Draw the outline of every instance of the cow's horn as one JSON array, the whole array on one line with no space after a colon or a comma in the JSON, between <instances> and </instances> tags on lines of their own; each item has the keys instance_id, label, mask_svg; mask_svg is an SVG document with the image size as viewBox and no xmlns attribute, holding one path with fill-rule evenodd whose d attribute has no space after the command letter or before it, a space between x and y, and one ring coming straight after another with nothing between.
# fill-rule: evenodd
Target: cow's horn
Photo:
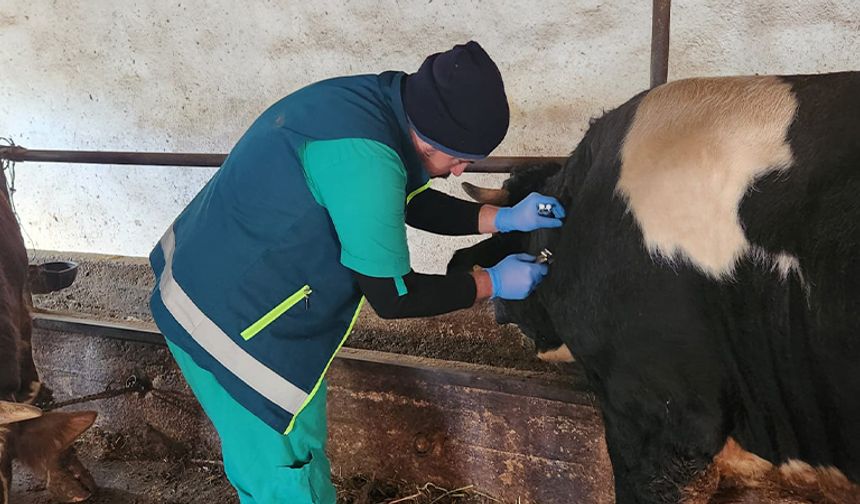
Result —
<instances>
[{"instance_id":1,"label":"cow's horn","mask_svg":"<svg viewBox=\"0 0 860 504\"><path fill-rule=\"evenodd\" d=\"M501 189L492 189L479 187L467 182L463 182L461 185L465 191L471 198L480 203L496 205L497 206L506 206L510 195L507 190Z\"/></svg>"},{"instance_id":2,"label":"cow's horn","mask_svg":"<svg viewBox=\"0 0 860 504\"><path fill-rule=\"evenodd\" d=\"M40 408L27 404L3 401L0 401L0 425L3 425L27 420L41 416L42 412Z\"/></svg>"}]
</instances>

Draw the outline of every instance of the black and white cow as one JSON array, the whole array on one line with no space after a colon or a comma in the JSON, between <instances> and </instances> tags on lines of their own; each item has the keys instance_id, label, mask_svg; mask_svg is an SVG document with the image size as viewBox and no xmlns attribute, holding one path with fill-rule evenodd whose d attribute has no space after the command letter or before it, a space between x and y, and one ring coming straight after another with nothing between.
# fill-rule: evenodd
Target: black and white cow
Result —
<instances>
[{"instance_id":1,"label":"black and white cow","mask_svg":"<svg viewBox=\"0 0 860 504\"><path fill-rule=\"evenodd\" d=\"M518 324L545 358L569 360L572 353L585 369L602 408L618 503L707 502L721 493L727 502L761 502L762 494L797 502L860 503L860 294L860 71L819 75L700 78L673 82L639 94L594 122L563 167L547 165L516 172L501 190L467 188L477 200L508 204L534 191L556 196L565 204L568 216L562 229L515 235L499 235L455 255L448 269L486 266L513 251L551 249L555 259L547 278L527 301L495 303L499 320ZM760 497L744 497L743 486L758 486Z\"/></svg>"}]
</instances>

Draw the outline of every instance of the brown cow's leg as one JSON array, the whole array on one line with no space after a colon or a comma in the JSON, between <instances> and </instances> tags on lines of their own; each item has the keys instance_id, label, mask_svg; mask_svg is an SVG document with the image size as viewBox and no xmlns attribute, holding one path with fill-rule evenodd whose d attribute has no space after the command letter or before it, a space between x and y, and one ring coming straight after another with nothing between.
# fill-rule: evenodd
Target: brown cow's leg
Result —
<instances>
[{"instance_id":1,"label":"brown cow's leg","mask_svg":"<svg viewBox=\"0 0 860 504\"><path fill-rule=\"evenodd\" d=\"M47 469L47 487L54 499L63 502L80 502L90 497L97 489L96 483L89 472L79 460L73 448L68 448L56 459L56 463Z\"/></svg>"},{"instance_id":2,"label":"brown cow's leg","mask_svg":"<svg viewBox=\"0 0 860 504\"><path fill-rule=\"evenodd\" d=\"M10 449L9 437L12 429L5 425L0 425L0 504L8 504L12 478L12 472L11 472L13 456Z\"/></svg>"},{"instance_id":3,"label":"brown cow's leg","mask_svg":"<svg viewBox=\"0 0 860 504\"><path fill-rule=\"evenodd\" d=\"M14 457L14 446L12 440L19 422L30 420L39 417L42 413L40 409L30 405L4 401L0 401L0 504L7 504L12 479L11 464Z\"/></svg>"},{"instance_id":4,"label":"brown cow's leg","mask_svg":"<svg viewBox=\"0 0 860 504\"><path fill-rule=\"evenodd\" d=\"M15 456L24 463L46 479L48 489L54 499L60 502L79 502L88 499L97 488L90 474L79 461L71 448L72 442L92 425L96 417L96 412L73 412L69 413L51 412L38 418L21 423L14 438Z\"/></svg>"},{"instance_id":5,"label":"brown cow's leg","mask_svg":"<svg viewBox=\"0 0 860 504\"><path fill-rule=\"evenodd\" d=\"M42 391L43 399L48 399L43 395L50 394L46 387L43 392L43 385L40 380L33 358L31 341L32 339L32 321L30 313L30 308L33 304L29 293L25 292L21 310L20 310L18 327L20 336L19 344L20 374L20 387L16 394L16 401L26 403L33 403Z\"/></svg>"},{"instance_id":6,"label":"brown cow's leg","mask_svg":"<svg viewBox=\"0 0 860 504\"><path fill-rule=\"evenodd\" d=\"M19 333L16 323L18 314L10 314L6 306L0 305L0 362L3 362L0 366L0 400L12 400L21 387L21 380L19 364ZM0 278L0 289L3 285Z\"/></svg>"}]
</instances>

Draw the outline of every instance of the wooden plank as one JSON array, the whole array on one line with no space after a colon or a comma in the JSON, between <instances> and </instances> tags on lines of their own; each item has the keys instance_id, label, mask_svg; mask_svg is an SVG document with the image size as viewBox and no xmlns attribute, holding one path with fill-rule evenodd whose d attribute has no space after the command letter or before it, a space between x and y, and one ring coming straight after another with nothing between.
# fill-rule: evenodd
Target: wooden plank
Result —
<instances>
[{"instance_id":1,"label":"wooden plank","mask_svg":"<svg viewBox=\"0 0 860 504\"><path fill-rule=\"evenodd\" d=\"M398 354L361 349L343 348L334 360L354 360L363 363L358 365L390 374L403 374L413 377L418 377L430 383L455 385L568 402L586 405L593 405L592 397L588 392L588 385L581 369L576 368L572 371L573 379L564 381L566 387L546 379L538 373L526 371L508 370ZM68 332L92 336L164 346L164 336L149 324L128 324L95 320L63 314L40 312L34 315L34 327L61 333Z\"/></svg>"},{"instance_id":2,"label":"wooden plank","mask_svg":"<svg viewBox=\"0 0 860 504\"><path fill-rule=\"evenodd\" d=\"M431 481L447 488L455 488L470 484L507 502L560 503L580 502L613 503L611 470L603 438L603 429L598 410L581 402L566 402L452 384L443 384L406 370L393 374L348 360L342 360L330 370L329 391L330 454L337 465L347 471L360 471L418 482Z\"/></svg>"}]
</instances>

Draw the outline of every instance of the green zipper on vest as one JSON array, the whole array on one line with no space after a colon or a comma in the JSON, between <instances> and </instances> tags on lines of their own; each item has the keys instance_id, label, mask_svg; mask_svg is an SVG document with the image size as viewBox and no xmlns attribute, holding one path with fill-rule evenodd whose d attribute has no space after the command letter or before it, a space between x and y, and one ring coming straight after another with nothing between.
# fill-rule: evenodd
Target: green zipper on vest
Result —
<instances>
[{"instance_id":1,"label":"green zipper on vest","mask_svg":"<svg viewBox=\"0 0 860 504\"><path fill-rule=\"evenodd\" d=\"M248 340L264 329L296 304L302 300L306 300L306 305L309 296L312 292L310 285L305 285L262 317L240 333L245 340Z\"/></svg>"}]
</instances>

